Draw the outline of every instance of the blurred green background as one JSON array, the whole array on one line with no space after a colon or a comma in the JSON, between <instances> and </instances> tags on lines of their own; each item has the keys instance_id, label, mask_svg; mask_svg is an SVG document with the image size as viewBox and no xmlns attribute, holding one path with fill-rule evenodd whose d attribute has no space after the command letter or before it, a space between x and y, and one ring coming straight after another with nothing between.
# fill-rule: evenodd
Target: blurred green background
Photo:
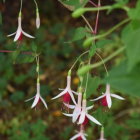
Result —
<instances>
[{"instance_id":1,"label":"blurred green background","mask_svg":"<svg viewBox=\"0 0 140 140\"><path fill-rule=\"evenodd\" d=\"M51 100L52 97L59 93L58 88L62 88L65 87L67 72L70 67L79 55L87 49L82 47L82 40L72 43L68 43L74 36L76 27L85 26L84 22L81 18L77 19L73 19L71 16L71 12L66 9L62 4L55 0L37 0L40 12L41 22L41 28L36 31L35 24L35 5L33 0L27 1L28 0L23 0L23 16L22 23L24 31L36 37L36 38L32 40L24 37L21 45L17 50L17 43L13 43L13 38L6 38L7 34L14 32L17 28L17 17L19 10L20 0L7 0L4 4L1 0L0 9L2 16L2 21L0 25L0 50L13 50L11 51L19 50L14 53L0 53L0 130L0 140L67 140L75 134L75 130L79 129L77 126L71 123L71 119L64 116L61 114L62 104L61 99L57 100ZM111 69L112 76L116 77L120 76L122 78L118 78L118 84L122 79L126 83L125 87L129 90L127 95L127 90L122 90L121 95L125 97L126 101L113 100L113 106L111 112L106 108L99 107L99 104L96 103L93 112L94 116L104 123L105 129L105 136L107 140L140 140L140 97L131 95L129 88L129 86L140 86L138 75L140 75L138 67L133 73L137 78L132 83L130 82L127 86L128 79L121 76L121 74L125 73L124 68L126 64L122 64L117 71ZM27 103L23 102L27 99L35 95L36 91L36 65L33 56L19 53L19 51L41 52L40 61L41 93L48 105L49 109L47 111L41 103L36 110L30 108L32 101ZM126 18L126 14L121 10L117 10L108 15L105 12L101 12L99 23L99 32L101 33L107 30L120 21ZM101 92L105 90L100 79L106 75L102 66L101 67L92 71L88 88L90 94L89 97L91 99L97 97ZM113 52L120 42L120 37L118 34L119 30L112 34L107 41L100 41L98 50L101 56L104 58ZM91 123L90 123L86 129L89 140L95 140L99 138L100 132L100 128ZM121 61L126 59L124 55L119 55L119 56L106 64L109 70L115 65L119 65ZM79 79L76 75L76 68L73 72L72 87L75 91L77 88ZM90 23L94 26L95 18L95 13L87 14ZM102 5L113 4L114 0L102 1ZM134 7L136 2L135 0L131 0L128 4L130 7ZM93 63L101 60L95 55L93 58ZM117 89L117 88L113 88L113 92L121 93ZM137 91L138 95L140 91Z\"/></svg>"}]
</instances>

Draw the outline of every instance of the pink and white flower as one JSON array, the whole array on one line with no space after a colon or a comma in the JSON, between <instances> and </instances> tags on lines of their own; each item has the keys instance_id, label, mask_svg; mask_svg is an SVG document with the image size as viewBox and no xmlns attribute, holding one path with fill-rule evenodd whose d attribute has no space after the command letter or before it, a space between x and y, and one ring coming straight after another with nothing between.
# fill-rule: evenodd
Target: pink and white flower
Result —
<instances>
[{"instance_id":1,"label":"pink and white flower","mask_svg":"<svg viewBox=\"0 0 140 140\"><path fill-rule=\"evenodd\" d=\"M80 114L82 109L81 105L82 99L82 93L78 93L78 101L76 105L70 105L66 104L64 105L71 109L74 109L73 114L69 115L71 116L72 116L72 121L74 124L77 120ZM63 113L65 114L63 115L68 115L68 114Z\"/></svg>"},{"instance_id":2,"label":"pink and white flower","mask_svg":"<svg viewBox=\"0 0 140 140\"><path fill-rule=\"evenodd\" d=\"M58 98L62 96L63 96L63 102L67 104L69 104L71 99L72 99L73 103L76 104L75 97L74 99L73 91L71 89L71 76L67 76L67 85L65 89L63 89L63 91L59 94L53 98L51 99L53 100Z\"/></svg>"},{"instance_id":3,"label":"pink and white flower","mask_svg":"<svg viewBox=\"0 0 140 140\"><path fill-rule=\"evenodd\" d=\"M18 28L16 32L9 35L7 36L9 37L15 35L14 41L15 43L18 39L20 41L22 39L22 35L24 35L30 38L34 38L34 37L30 35L23 31L21 23L21 14L19 14L18 21Z\"/></svg>"},{"instance_id":4,"label":"pink and white flower","mask_svg":"<svg viewBox=\"0 0 140 140\"><path fill-rule=\"evenodd\" d=\"M71 138L69 139L72 140L76 140L74 139L81 140L86 140L86 138L87 134L85 132L84 134L84 129L81 127L79 132Z\"/></svg>"},{"instance_id":5,"label":"pink and white flower","mask_svg":"<svg viewBox=\"0 0 140 140\"><path fill-rule=\"evenodd\" d=\"M96 101L101 99L102 106L108 106L108 108L111 108L112 104L112 101L111 97L118 98L116 99L122 100L126 100L124 98L118 95L114 94L113 95L110 91L110 86L108 83L106 86L106 91L107 92L103 93L104 94L99 97L95 99L91 100L92 101Z\"/></svg>"},{"instance_id":6,"label":"pink and white flower","mask_svg":"<svg viewBox=\"0 0 140 140\"><path fill-rule=\"evenodd\" d=\"M88 120L90 120L95 123L99 125L101 125L101 123L94 118L94 117L89 114L88 113L89 110L93 108L93 106L86 107L87 103L85 99L83 99L82 103L82 107L80 113L79 112L79 107L78 110L77 115L75 112L75 115L73 111L73 114L62 113L65 114L63 115L74 118L74 122L76 118L76 120L79 118L78 124L83 124L83 125L87 124ZM76 106L71 106L70 104L70 107L71 109L75 107L76 109Z\"/></svg>"},{"instance_id":7,"label":"pink and white flower","mask_svg":"<svg viewBox=\"0 0 140 140\"><path fill-rule=\"evenodd\" d=\"M40 85L41 84L37 83L37 92L35 96L31 98L26 100L25 102L27 102L33 99L34 99L34 101L31 107L32 108L36 107L39 102L40 102L41 100L44 105L46 109L48 109L47 105L44 99L41 97L40 92Z\"/></svg>"}]
</instances>

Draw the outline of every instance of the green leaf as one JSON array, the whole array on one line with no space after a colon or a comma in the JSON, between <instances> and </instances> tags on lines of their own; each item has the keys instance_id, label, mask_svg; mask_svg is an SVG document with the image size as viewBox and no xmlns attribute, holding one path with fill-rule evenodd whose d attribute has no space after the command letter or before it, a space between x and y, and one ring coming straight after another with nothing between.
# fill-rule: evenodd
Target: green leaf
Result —
<instances>
[{"instance_id":1,"label":"green leaf","mask_svg":"<svg viewBox=\"0 0 140 140\"><path fill-rule=\"evenodd\" d=\"M128 63L128 69L129 71L132 70L133 67L140 62L140 54L139 56L140 48L140 38L139 40L140 32L140 28L139 30L135 30L132 32L130 32L126 37L125 35L124 42L126 46L126 50L128 59L129 62Z\"/></svg>"},{"instance_id":2,"label":"green leaf","mask_svg":"<svg viewBox=\"0 0 140 140\"><path fill-rule=\"evenodd\" d=\"M136 8L132 8L128 11L128 15L131 19L135 20L139 20L140 18L139 14L140 12L140 1L138 0L137 3Z\"/></svg>"},{"instance_id":3,"label":"green leaf","mask_svg":"<svg viewBox=\"0 0 140 140\"><path fill-rule=\"evenodd\" d=\"M139 65L133 69L134 70L128 73L127 70L127 62L123 62L123 63L116 67L112 69L109 73L109 77L105 79L105 81L110 83L111 87L112 87L120 92L124 93L122 94L127 94L133 96L139 96L140 98L140 85L139 87L140 79L140 73L139 75L140 69L140 65Z\"/></svg>"},{"instance_id":4,"label":"green leaf","mask_svg":"<svg viewBox=\"0 0 140 140\"><path fill-rule=\"evenodd\" d=\"M100 78L98 77L92 77L90 74L89 76L87 88L87 98L88 98L92 95L94 94L92 93L95 93L98 87L101 82ZM86 81L87 77L85 74L83 84L85 88L86 85Z\"/></svg>"},{"instance_id":5,"label":"green leaf","mask_svg":"<svg viewBox=\"0 0 140 140\"><path fill-rule=\"evenodd\" d=\"M83 39L86 35L86 33L85 28L81 27L80 27L76 29L73 37L72 41L77 41Z\"/></svg>"}]
</instances>

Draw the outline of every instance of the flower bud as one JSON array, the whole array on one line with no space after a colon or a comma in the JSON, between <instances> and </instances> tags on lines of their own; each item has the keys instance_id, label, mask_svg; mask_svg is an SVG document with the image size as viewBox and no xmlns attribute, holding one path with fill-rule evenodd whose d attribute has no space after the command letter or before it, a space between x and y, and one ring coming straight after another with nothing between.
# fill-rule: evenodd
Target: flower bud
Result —
<instances>
[{"instance_id":1,"label":"flower bud","mask_svg":"<svg viewBox=\"0 0 140 140\"><path fill-rule=\"evenodd\" d=\"M37 8L36 15L36 24L37 30L40 26L40 18L39 13Z\"/></svg>"},{"instance_id":2,"label":"flower bud","mask_svg":"<svg viewBox=\"0 0 140 140\"><path fill-rule=\"evenodd\" d=\"M85 9L84 8L80 8L78 9L72 13L72 17L77 18L79 17L85 13Z\"/></svg>"}]
</instances>

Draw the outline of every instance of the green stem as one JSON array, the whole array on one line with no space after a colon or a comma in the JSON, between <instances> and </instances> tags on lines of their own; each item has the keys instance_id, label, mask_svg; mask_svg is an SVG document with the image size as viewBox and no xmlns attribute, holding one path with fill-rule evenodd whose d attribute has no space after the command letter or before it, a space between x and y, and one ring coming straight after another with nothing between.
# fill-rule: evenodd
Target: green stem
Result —
<instances>
[{"instance_id":1,"label":"green stem","mask_svg":"<svg viewBox=\"0 0 140 140\"><path fill-rule=\"evenodd\" d=\"M107 62L112 59L112 58L116 56L125 50L125 47L122 47L116 51L102 61L99 62L91 65L90 64L91 68L92 69L98 67L103 64Z\"/></svg>"},{"instance_id":2,"label":"green stem","mask_svg":"<svg viewBox=\"0 0 140 140\"><path fill-rule=\"evenodd\" d=\"M123 25L129 21L131 20L128 18L124 20L116 25L105 33L100 35L94 36L96 37L91 37L86 40L85 39L84 46L88 46L93 42L91 41L97 40L103 38L107 36L113 32L118 28Z\"/></svg>"},{"instance_id":3,"label":"green stem","mask_svg":"<svg viewBox=\"0 0 140 140\"><path fill-rule=\"evenodd\" d=\"M69 71L71 71L79 60L82 56L89 52L90 51L85 51L87 52L82 53L76 60L72 66Z\"/></svg>"}]
</instances>

